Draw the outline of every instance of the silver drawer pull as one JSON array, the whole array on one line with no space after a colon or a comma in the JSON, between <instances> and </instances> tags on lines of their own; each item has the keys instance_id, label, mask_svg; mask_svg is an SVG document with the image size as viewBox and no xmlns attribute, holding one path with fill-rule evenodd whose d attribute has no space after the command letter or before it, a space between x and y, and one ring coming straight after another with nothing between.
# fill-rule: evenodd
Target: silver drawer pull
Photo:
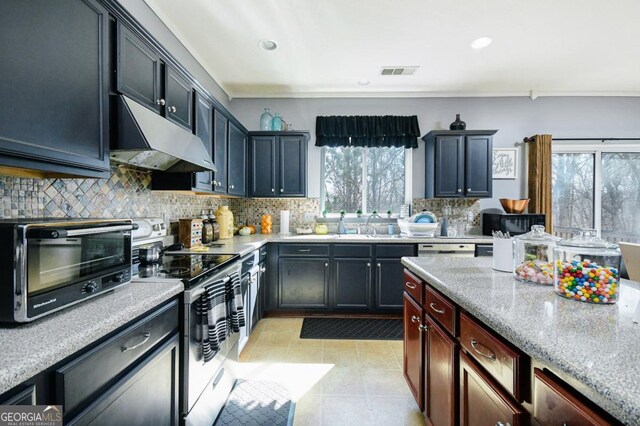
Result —
<instances>
[{"instance_id":1,"label":"silver drawer pull","mask_svg":"<svg viewBox=\"0 0 640 426\"><path fill-rule=\"evenodd\" d=\"M420 318L414 315L414 316L411 317L411 321L415 323L415 322L419 322L420 320Z\"/></svg>"},{"instance_id":2,"label":"silver drawer pull","mask_svg":"<svg viewBox=\"0 0 640 426\"><path fill-rule=\"evenodd\" d=\"M421 331L425 331L429 329L429 326L427 325L423 325L421 323L418 327L420 332Z\"/></svg>"},{"instance_id":3,"label":"silver drawer pull","mask_svg":"<svg viewBox=\"0 0 640 426\"><path fill-rule=\"evenodd\" d=\"M410 282L405 282L405 284L408 288L413 289L417 288L416 287L416 285Z\"/></svg>"},{"instance_id":4,"label":"silver drawer pull","mask_svg":"<svg viewBox=\"0 0 640 426\"><path fill-rule=\"evenodd\" d=\"M430 303L430 305L429 305L432 310L439 314L445 314L445 311L443 310L438 309L434 303Z\"/></svg>"},{"instance_id":5,"label":"silver drawer pull","mask_svg":"<svg viewBox=\"0 0 640 426\"><path fill-rule=\"evenodd\" d=\"M489 350L489 353L482 352L482 351L478 349L479 344L475 339L471 338L471 345L474 350L479 354L484 357L492 361L496 361L496 355L492 353Z\"/></svg>"},{"instance_id":6,"label":"silver drawer pull","mask_svg":"<svg viewBox=\"0 0 640 426\"><path fill-rule=\"evenodd\" d=\"M151 334L150 332L146 332L142 334L143 338L144 339L140 342L132 346L122 346L121 350L123 351L121 352L126 352L132 350L133 350L143 345L150 339Z\"/></svg>"},{"instance_id":7,"label":"silver drawer pull","mask_svg":"<svg viewBox=\"0 0 640 426\"><path fill-rule=\"evenodd\" d=\"M297 251L302 252L309 252L312 250L310 249L300 249Z\"/></svg>"}]
</instances>

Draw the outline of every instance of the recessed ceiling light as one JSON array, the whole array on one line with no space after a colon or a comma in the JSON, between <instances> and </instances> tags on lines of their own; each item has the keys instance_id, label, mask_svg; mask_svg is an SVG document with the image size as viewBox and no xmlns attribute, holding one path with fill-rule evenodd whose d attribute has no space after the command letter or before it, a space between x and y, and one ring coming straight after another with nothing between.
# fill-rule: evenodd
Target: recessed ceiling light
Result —
<instances>
[{"instance_id":1,"label":"recessed ceiling light","mask_svg":"<svg viewBox=\"0 0 640 426\"><path fill-rule=\"evenodd\" d=\"M362 86L366 86L366 85L370 84L370 81L365 79L363 79L358 81L358 84Z\"/></svg>"},{"instance_id":2,"label":"recessed ceiling light","mask_svg":"<svg viewBox=\"0 0 640 426\"><path fill-rule=\"evenodd\" d=\"M265 50L270 51L276 50L278 46L278 44L276 41L268 39L264 39L259 41L259 46Z\"/></svg>"},{"instance_id":3,"label":"recessed ceiling light","mask_svg":"<svg viewBox=\"0 0 640 426\"><path fill-rule=\"evenodd\" d=\"M487 36L486 36L478 38L471 43L471 47L475 49L481 49L486 47L490 45L492 41L492 38Z\"/></svg>"}]
</instances>

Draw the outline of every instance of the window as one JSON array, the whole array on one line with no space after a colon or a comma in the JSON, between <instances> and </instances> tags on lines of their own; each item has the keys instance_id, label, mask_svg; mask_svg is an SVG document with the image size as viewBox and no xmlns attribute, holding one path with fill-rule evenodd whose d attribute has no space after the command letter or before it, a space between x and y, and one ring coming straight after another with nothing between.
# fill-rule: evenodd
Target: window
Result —
<instances>
[{"instance_id":1,"label":"window","mask_svg":"<svg viewBox=\"0 0 640 426\"><path fill-rule=\"evenodd\" d=\"M636 146L599 146L590 148L583 143L580 147L570 144L554 147L552 170L552 193L554 231L557 236L567 238L577 234L580 228L595 228L602 238L614 242L623 241L640 242L640 148Z\"/></svg>"},{"instance_id":2,"label":"window","mask_svg":"<svg viewBox=\"0 0 640 426\"><path fill-rule=\"evenodd\" d=\"M323 147L323 160L322 169L323 181L321 195L321 208L329 213L336 213L342 210L351 213L361 210L366 213L375 210L381 213L391 210L395 213L400 212L400 207L409 197L407 193L406 165L409 161L410 151L403 148L373 148L351 147Z\"/></svg>"}]
</instances>

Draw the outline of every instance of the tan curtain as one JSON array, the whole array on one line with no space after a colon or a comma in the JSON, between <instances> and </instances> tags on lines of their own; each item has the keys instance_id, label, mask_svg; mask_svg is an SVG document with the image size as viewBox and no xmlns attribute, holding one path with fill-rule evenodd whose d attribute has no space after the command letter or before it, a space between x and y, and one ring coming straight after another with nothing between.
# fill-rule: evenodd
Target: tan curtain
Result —
<instances>
[{"instance_id":1,"label":"tan curtain","mask_svg":"<svg viewBox=\"0 0 640 426\"><path fill-rule=\"evenodd\" d=\"M527 139L528 144L528 196L530 200L529 207L529 213L542 213L546 215L546 229L548 233L553 233L552 202L552 178L551 174L552 166L552 135L537 135Z\"/></svg>"}]
</instances>

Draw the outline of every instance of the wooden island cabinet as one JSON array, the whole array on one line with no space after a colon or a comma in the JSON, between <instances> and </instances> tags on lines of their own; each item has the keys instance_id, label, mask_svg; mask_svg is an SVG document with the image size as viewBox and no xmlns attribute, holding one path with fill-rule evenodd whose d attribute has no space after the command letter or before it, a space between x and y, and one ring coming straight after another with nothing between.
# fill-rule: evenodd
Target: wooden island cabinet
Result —
<instances>
[{"instance_id":1,"label":"wooden island cabinet","mask_svg":"<svg viewBox=\"0 0 640 426\"><path fill-rule=\"evenodd\" d=\"M427 424L433 426L486 426L553 425L564 426L621 424L596 406L547 368L521 351L410 271L405 269L403 274L404 294L404 359L403 372L409 388L425 418Z\"/></svg>"}]
</instances>

